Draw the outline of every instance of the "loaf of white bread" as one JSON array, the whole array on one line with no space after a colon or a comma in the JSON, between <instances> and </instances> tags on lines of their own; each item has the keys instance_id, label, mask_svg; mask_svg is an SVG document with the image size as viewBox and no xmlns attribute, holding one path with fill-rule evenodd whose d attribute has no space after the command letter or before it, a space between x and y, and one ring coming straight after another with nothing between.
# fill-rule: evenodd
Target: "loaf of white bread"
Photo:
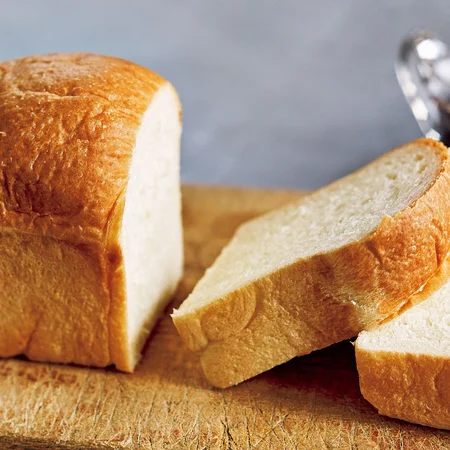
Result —
<instances>
[{"instance_id":1,"label":"loaf of white bread","mask_svg":"<svg viewBox=\"0 0 450 450\"><path fill-rule=\"evenodd\" d=\"M33 360L99 366L115 365L119 370L132 371L139 359L144 342L175 289L182 272L182 238L179 172L181 118L179 99L173 87L158 75L142 67L120 59L82 53L26 57L0 64L0 252L0 358L22 354Z\"/></svg>"},{"instance_id":2,"label":"loaf of white bread","mask_svg":"<svg viewBox=\"0 0 450 450\"><path fill-rule=\"evenodd\" d=\"M173 312L173 320L183 340L189 348L200 353L202 367L207 378L215 386L226 387L245 380L299 355L303 355L357 335L360 331L372 328L401 308L411 296L420 290L440 268L448 252L450 244L450 181L448 153L444 145L429 139L420 139L390 152L358 171L296 202L242 225L217 259L178 310Z\"/></svg>"}]
</instances>

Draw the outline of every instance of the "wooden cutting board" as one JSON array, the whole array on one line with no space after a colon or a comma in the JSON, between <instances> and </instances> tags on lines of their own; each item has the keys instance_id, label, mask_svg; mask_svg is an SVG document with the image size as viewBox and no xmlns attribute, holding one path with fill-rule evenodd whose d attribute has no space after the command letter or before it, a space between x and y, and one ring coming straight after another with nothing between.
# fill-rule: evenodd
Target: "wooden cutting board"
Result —
<instances>
[{"instance_id":1,"label":"wooden cutting board","mask_svg":"<svg viewBox=\"0 0 450 450\"><path fill-rule=\"evenodd\" d=\"M142 362L135 374L122 374L115 371L32 363L21 359L0 360L0 448L147 449L393 449L450 449L450 433L413 425L379 416L360 394L352 344L348 342L294 360L233 388L221 390L211 388L202 376L197 356L183 346L167 313L157 327L147 345ZM186 257L184 278L169 312L184 299L241 222L298 197L299 193L204 187L185 187L183 191Z\"/></svg>"}]
</instances>

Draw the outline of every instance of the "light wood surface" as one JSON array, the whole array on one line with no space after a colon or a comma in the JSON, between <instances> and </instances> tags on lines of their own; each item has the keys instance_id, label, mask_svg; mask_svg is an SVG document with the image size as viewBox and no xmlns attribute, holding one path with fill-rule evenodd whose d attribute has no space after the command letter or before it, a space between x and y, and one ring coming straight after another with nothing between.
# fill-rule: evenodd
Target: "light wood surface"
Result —
<instances>
[{"instance_id":1,"label":"light wood surface","mask_svg":"<svg viewBox=\"0 0 450 450\"><path fill-rule=\"evenodd\" d=\"M197 357L183 346L167 313L148 342L142 362L134 374L122 374L112 370L99 370L76 367L38 364L18 359L0 360L0 448L147 449L359 449L450 449L450 434L381 417L360 395L352 343L346 342L292 361L233 388L222 390L212 389L203 377ZM190 186L184 188L184 215L186 252L185 275L170 311L185 298L205 269L211 263L242 221L298 197L299 193L262 191Z\"/></svg>"}]
</instances>

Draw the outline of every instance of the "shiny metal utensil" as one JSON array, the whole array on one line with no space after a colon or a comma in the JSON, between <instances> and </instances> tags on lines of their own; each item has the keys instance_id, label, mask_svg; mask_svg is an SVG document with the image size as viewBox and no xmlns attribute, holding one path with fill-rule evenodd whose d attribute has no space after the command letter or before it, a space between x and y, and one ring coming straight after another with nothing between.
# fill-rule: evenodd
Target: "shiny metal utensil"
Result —
<instances>
[{"instance_id":1,"label":"shiny metal utensil","mask_svg":"<svg viewBox=\"0 0 450 450\"><path fill-rule=\"evenodd\" d=\"M401 42L395 68L398 81L413 113L424 135L428 137L440 140L450 147L450 54L446 45L429 31L417 31L408 36Z\"/></svg>"}]
</instances>

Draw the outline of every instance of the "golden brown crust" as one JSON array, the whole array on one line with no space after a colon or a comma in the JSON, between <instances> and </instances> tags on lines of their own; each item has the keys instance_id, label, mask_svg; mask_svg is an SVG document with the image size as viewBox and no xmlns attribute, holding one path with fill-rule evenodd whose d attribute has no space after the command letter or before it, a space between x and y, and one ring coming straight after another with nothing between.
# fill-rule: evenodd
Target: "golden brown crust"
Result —
<instances>
[{"instance_id":1,"label":"golden brown crust","mask_svg":"<svg viewBox=\"0 0 450 450\"><path fill-rule=\"evenodd\" d=\"M382 351L368 351L359 347L356 340L356 357L361 391L365 399L371 403L381 414L419 424L446 429L450 429L450 362L448 358L422 354L401 353Z\"/></svg>"},{"instance_id":2,"label":"golden brown crust","mask_svg":"<svg viewBox=\"0 0 450 450\"><path fill-rule=\"evenodd\" d=\"M17 345L19 341L12 341L0 350L0 356L22 353L36 360L61 361L100 366L113 363L122 370L133 370L126 345L123 264L118 238L124 196L137 130L155 92L166 82L161 77L142 67L120 59L85 53L34 56L0 63L0 230L13 230L17 234L36 237L30 245L38 249L43 238L73 250L75 259L82 258L77 278L56 304L42 298L40 308L34 308L31 296L17 293L15 309L27 312L40 310L29 319L33 324L44 308L50 324L67 324L67 332L78 326L74 321L79 312L75 303L81 301L77 294L92 283L96 286L95 305L87 322L96 315L105 319L88 330L92 339L111 344L108 348L81 355L75 349L84 343L74 340L72 348L60 349L55 345L44 348L51 335L45 336L33 325L27 339L41 349L34 351ZM40 268L38 260L30 261L31 282L40 284L43 292L58 285L65 278L56 274L51 280ZM17 328L17 319L10 318L1 329L0 340L6 342L5 338ZM7 271L0 274L1 284L13 283L12 275ZM1 295L0 300L2 307L6 299Z\"/></svg>"},{"instance_id":3,"label":"golden brown crust","mask_svg":"<svg viewBox=\"0 0 450 450\"><path fill-rule=\"evenodd\" d=\"M325 254L319 254L280 269L191 313L173 315L174 322L185 343L193 350L201 352L202 366L209 381L215 386L226 387L240 382L295 357L357 335L361 330L373 327L400 308L412 294L420 290L440 267L450 247L450 164L445 146L431 139L422 139L415 142L415 146L425 145L434 150L441 161L441 170L434 183L416 202L393 217L385 217L375 231L361 240Z\"/></svg>"},{"instance_id":4,"label":"golden brown crust","mask_svg":"<svg viewBox=\"0 0 450 450\"><path fill-rule=\"evenodd\" d=\"M0 147L1 151L0 192L0 226L11 226L24 232L79 242L103 237L111 209L126 185L136 131L153 95L165 81L159 76L142 67L120 59L84 53L37 56L4 62L0 66L3 72L0 82Z\"/></svg>"},{"instance_id":5,"label":"golden brown crust","mask_svg":"<svg viewBox=\"0 0 450 450\"><path fill-rule=\"evenodd\" d=\"M108 344L108 323L109 297L104 285L100 282L102 278L102 270L99 260L99 251L90 246L83 248L48 237L19 233L12 229L1 229L0 234L0 276L2 288L0 294L0 303L2 311L0 318L0 356L5 357L23 354L34 360L68 363L75 362L85 365L105 366L110 363Z\"/></svg>"},{"instance_id":6,"label":"golden brown crust","mask_svg":"<svg viewBox=\"0 0 450 450\"><path fill-rule=\"evenodd\" d=\"M427 299L449 281L450 277L450 258L448 254L447 257L439 268L421 289L409 298L407 302L402 305L399 309L378 324L379 325L389 322L405 312L409 309Z\"/></svg>"}]
</instances>

